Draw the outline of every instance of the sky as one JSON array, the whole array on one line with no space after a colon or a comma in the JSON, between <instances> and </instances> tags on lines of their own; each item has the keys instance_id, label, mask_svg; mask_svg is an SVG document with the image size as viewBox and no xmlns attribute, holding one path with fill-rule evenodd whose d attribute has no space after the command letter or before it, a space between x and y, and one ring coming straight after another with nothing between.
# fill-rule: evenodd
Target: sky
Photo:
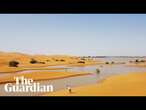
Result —
<instances>
[{"instance_id":1,"label":"sky","mask_svg":"<svg viewBox=\"0 0 146 110\"><path fill-rule=\"evenodd\" d=\"M51 55L49 54L77 55L84 56L88 55L99 56L146 56L146 14L0 14L0 51L9 52L19 52L31 54L44 54Z\"/></svg>"}]
</instances>

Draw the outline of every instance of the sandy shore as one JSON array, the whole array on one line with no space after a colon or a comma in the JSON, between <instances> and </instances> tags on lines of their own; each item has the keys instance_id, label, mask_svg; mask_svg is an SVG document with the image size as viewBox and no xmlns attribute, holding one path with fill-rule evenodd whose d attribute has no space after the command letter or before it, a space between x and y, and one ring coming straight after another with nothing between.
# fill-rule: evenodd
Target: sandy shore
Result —
<instances>
[{"instance_id":1,"label":"sandy shore","mask_svg":"<svg viewBox=\"0 0 146 110\"><path fill-rule=\"evenodd\" d=\"M130 73L128 74L112 76L104 80L97 84L83 86L81 87L72 88L72 93L70 93L66 90L61 90L56 92L44 94L44 96L146 96L146 73Z\"/></svg>"},{"instance_id":2,"label":"sandy shore","mask_svg":"<svg viewBox=\"0 0 146 110\"><path fill-rule=\"evenodd\" d=\"M146 63L143 63L139 64L127 64L127 66L136 67L146 67Z\"/></svg>"},{"instance_id":3,"label":"sandy shore","mask_svg":"<svg viewBox=\"0 0 146 110\"><path fill-rule=\"evenodd\" d=\"M26 73L16 74L12 74L7 76L1 77L0 78L0 84L6 83L9 82L14 82L14 80L15 82L14 77L18 76L16 77L20 76L24 76L26 78L33 78L34 81L44 80L48 80L61 79L69 77L73 77L78 76L91 74L92 73L82 72L75 72L77 73L71 72L31 72L27 74Z\"/></svg>"},{"instance_id":4,"label":"sandy shore","mask_svg":"<svg viewBox=\"0 0 146 110\"><path fill-rule=\"evenodd\" d=\"M1 52L0 57L0 73L15 72L23 70L26 70L26 68L31 69L44 69L44 67L55 66L63 65L74 66L81 66L94 65L101 62L102 61L87 60L89 59L84 60L80 60L82 59L74 56L65 56L57 55L59 56L53 55L53 56L37 55L31 56L27 55L23 55L19 53L11 54L13 53L4 53L2 54ZM9 67L9 62L14 60L19 62L19 63L18 67ZM32 64L30 62L32 58L39 62L43 62L43 64L40 63Z\"/></svg>"},{"instance_id":5,"label":"sandy shore","mask_svg":"<svg viewBox=\"0 0 146 110\"><path fill-rule=\"evenodd\" d=\"M46 67L54 65L55 66L62 65L66 65L70 67L78 66L79 67L100 64L104 66L113 66L116 64L106 64L102 61L97 61L89 59L83 59L75 56L57 55L48 56L42 55L27 55L19 53L6 53L2 52L4 53L0 53L0 75L1 73L0 81L1 85L3 83L10 82L14 82L14 76L23 76L28 78L32 78L36 81L41 80L47 80L60 79L64 78L90 74L92 73L78 72L61 72L63 71L55 72L46 71L32 72L32 71L24 73L20 71L29 70L59 70L66 69L61 67L51 68L46 68ZM135 96L146 95L146 73L130 73L127 75L119 75L110 77L104 80L99 83L90 85L86 85L81 87L77 87L73 88L73 93L69 94L67 90L62 90L51 93L45 94L43 95L48 96L52 95L55 96L71 96L69 95L78 96L124 96L122 95ZM19 62L19 63L18 67L9 67L9 62L15 60ZM140 63L138 64L127 64L127 66L145 67L146 63ZM31 64L30 62L32 58L36 60L38 61L36 62L43 62L43 64L41 63ZM15 74L17 72L21 72L21 74ZM14 74L6 74L10 72Z\"/></svg>"}]
</instances>

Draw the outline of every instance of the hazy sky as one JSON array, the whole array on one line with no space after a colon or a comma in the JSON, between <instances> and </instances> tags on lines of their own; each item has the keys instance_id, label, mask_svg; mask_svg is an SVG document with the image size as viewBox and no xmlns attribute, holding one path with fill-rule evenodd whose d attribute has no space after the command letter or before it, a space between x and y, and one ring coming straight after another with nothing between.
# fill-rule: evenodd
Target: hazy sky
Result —
<instances>
[{"instance_id":1,"label":"hazy sky","mask_svg":"<svg viewBox=\"0 0 146 110\"><path fill-rule=\"evenodd\" d=\"M146 14L0 14L0 51L16 52L20 52L34 54L56 54L79 55L103 55L108 56L108 55L112 56L121 55L119 56L126 55L146 55Z\"/></svg>"}]
</instances>

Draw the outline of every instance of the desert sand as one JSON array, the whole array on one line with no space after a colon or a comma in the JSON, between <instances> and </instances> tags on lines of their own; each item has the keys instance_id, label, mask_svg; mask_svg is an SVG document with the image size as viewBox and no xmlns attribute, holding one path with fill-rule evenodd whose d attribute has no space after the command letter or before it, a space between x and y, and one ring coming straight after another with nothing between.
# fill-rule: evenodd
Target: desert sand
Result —
<instances>
[{"instance_id":1,"label":"desert sand","mask_svg":"<svg viewBox=\"0 0 146 110\"><path fill-rule=\"evenodd\" d=\"M63 78L72 77L83 75L87 75L90 73L84 72L66 72L68 71L60 72L62 71L57 72L41 71L42 70L62 70L67 68L58 67L52 68L50 67L53 66L61 65L79 66L83 66L96 64L96 62L92 60L85 60L84 58L84 61L80 59L81 58L75 56L61 55L28 55L20 53L12 53L0 52L0 74L6 74L8 73L10 75L2 76L0 78L0 83L13 82L14 82L14 76L23 76L27 78L31 78L34 80L50 80ZM18 67L10 67L9 64L10 61L17 61L19 62ZM39 62L34 64L30 63L31 59L34 59ZM19 72L25 71L23 70L25 70L31 71L29 72L30 73L25 73L25 72L20 74ZM31 72L32 71L30 70L41 70L38 72ZM83 61L85 63L78 63L79 61ZM51 66L48 68L46 67ZM42 62L44 63L39 63ZM17 71L17 75L16 73Z\"/></svg>"},{"instance_id":2,"label":"desert sand","mask_svg":"<svg viewBox=\"0 0 146 110\"><path fill-rule=\"evenodd\" d=\"M28 55L20 53L12 53L0 52L0 73L11 72L16 72L20 70L26 70L26 68L31 69L44 69L40 67L44 67L60 65L64 65L77 66L81 66L92 65L97 64L97 62L92 60L83 60L78 57L74 56L64 55L47 55L49 56L45 55ZM19 66L17 67L9 67L9 62L14 60L19 62ZM30 63L31 59L35 59L37 61L42 63L30 64L32 63ZM83 61L85 63L79 63L79 61Z\"/></svg>"},{"instance_id":3,"label":"desert sand","mask_svg":"<svg viewBox=\"0 0 146 110\"><path fill-rule=\"evenodd\" d=\"M47 71L31 72L25 73L25 72L20 74L15 72L20 72L24 70L61 70L66 68L59 67L51 68L51 66L59 66L66 65L70 67L79 66L84 66L101 64L105 66L112 66L116 64L106 64L102 61L97 61L89 59L82 59L76 56L62 55L30 55L19 53L14 53L0 52L0 74L5 74L9 73L9 75L4 76L0 75L0 82L1 84L9 82L14 82L14 76L23 76L29 78L31 78L36 81L43 80L50 80L66 78L70 77L74 77L82 75L88 75L92 73L84 72L70 72L66 71L52 72ZM61 90L51 93L44 94L44 96L142 96L146 96L146 83L145 76L146 78L146 73L128 73L130 74L118 75L109 77L106 79L101 81L100 83L98 82L95 84L72 88L73 93L68 93L68 91L66 90ZM146 67L146 63L140 63L134 64L136 63L127 64L127 66L129 66ZM15 61L19 62L18 67L10 67L9 64L10 61ZM38 63L33 64L29 62L33 59L35 59Z\"/></svg>"},{"instance_id":4,"label":"desert sand","mask_svg":"<svg viewBox=\"0 0 146 110\"><path fill-rule=\"evenodd\" d=\"M51 93L44 94L44 96L146 96L146 73L130 73L126 75L122 75L112 76L104 80L99 83L91 85L88 85L80 87L72 88L72 93L69 93L68 90L63 90Z\"/></svg>"},{"instance_id":5,"label":"desert sand","mask_svg":"<svg viewBox=\"0 0 146 110\"><path fill-rule=\"evenodd\" d=\"M10 82L15 82L14 77L23 76L26 78L33 78L34 81L44 80L48 80L61 79L69 77L72 77L84 75L88 75L91 73L81 72L79 73L75 72L77 73L69 72L31 72L27 74L26 73L16 74L12 74L7 76L1 77L0 78L0 84Z\"/></svg>"}]
</instances>

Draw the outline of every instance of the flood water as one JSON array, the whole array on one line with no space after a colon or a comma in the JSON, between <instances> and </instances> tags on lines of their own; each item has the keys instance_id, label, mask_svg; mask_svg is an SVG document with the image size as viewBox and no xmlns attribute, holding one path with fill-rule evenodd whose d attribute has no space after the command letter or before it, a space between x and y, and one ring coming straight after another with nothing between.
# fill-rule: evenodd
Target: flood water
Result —
<instances>
[{"instance_id":1,"label":"flood water","mask_svg":"<svg viewBox=\"0 0 146 110\"><path fill-rule=\"evenodd\" d=\"M51 66L52 69L53 67L58 68L65 68L67 69L57 70L27 70L15 73L18 74L24 73L28 74L30 73L28 72L50 71L48 72L52 71L57 72L63 71L72 72L88 72L92 74L81 76L79 76L67 78L54 80L47 80L39 81L41 85L42 83L43 85L52 84L54 88L54 91L61 90L61 89L65 89L67 85L71 85L69 86L74 87L85 85L97 83L97 82L102 80L108 77L109 76L119 74L126 74L130 72L146 72L146 67L133 67L127 66L124 64L117 64L113 65L96 65L80 67L76 67L62 66ZM41 93L6 93L4 90L4 84L1 84L0 87L0 95L32 95L30 96L37 95L41 95ZM96 72L97 67L100 71L100 72L98 75ZM50 67L50 66L48 67L49 69Z\"/></svg>"}]
</instances>

